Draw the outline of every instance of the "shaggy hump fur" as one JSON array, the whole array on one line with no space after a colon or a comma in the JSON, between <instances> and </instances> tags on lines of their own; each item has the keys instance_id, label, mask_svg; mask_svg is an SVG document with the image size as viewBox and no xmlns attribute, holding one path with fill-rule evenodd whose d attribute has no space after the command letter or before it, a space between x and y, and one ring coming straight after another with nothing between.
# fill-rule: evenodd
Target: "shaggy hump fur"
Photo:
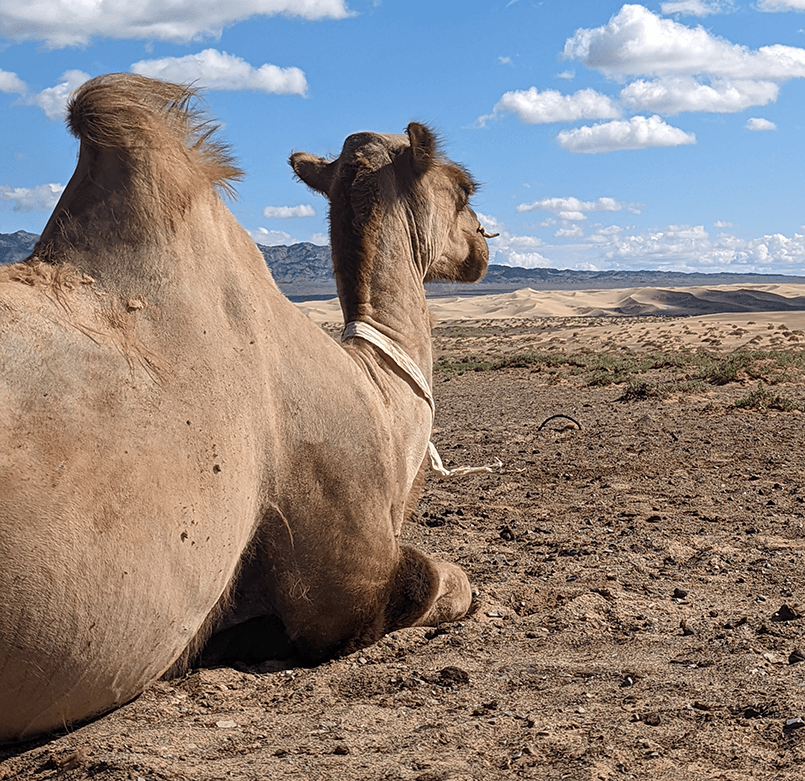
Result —
<instances>
[{"instance_id":1,"label":"shaggy hump fur","mask_svg":"<svg viewBox=\"0 0 805 781\"><path fill-rule=\"evenodd\" d=\"M213 138L218 126L211 122L200 107L193 104L199 97L198 91L188 86L156 81L133 74L109 74L87 81L75 94L68 107L68 127L81 142L98 148L123 150L133 155L159 150L166 155L179 155L183 149L191 156L192 162L204 171L209 182L230 194L234 194L233 183L243 178L243 172L236 165L227 145Z\"/></svg>"}]
</instances>

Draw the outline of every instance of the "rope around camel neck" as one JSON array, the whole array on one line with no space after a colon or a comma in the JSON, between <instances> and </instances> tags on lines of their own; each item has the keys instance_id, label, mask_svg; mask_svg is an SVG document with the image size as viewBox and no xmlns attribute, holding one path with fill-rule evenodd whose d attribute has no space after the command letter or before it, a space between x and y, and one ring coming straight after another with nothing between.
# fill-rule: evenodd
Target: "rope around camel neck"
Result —
<instances>
[{"instance_id":1,"label":"rope around camel neck","mask_svg":"<svg viewBox=\"0 0 805 781\"><path fill-rule=\"evenodd\" d=\"M428 383L420 369L407 353L394 342L372 326L362 321L352 321L347 323L341 334L341 343L351 338L359 338L375 346L409 378L414 386L424 397L431 409L432 415L435 415L435 403ZM444 467L442 460L433 442L429 440L428 451L431 468L443 477L461 477L466 475L486 472L491 473L495 469L503 465L498 459L495 464L488 466L469 466L457 467L449 470Z\"/></svg>"}]
</instances>

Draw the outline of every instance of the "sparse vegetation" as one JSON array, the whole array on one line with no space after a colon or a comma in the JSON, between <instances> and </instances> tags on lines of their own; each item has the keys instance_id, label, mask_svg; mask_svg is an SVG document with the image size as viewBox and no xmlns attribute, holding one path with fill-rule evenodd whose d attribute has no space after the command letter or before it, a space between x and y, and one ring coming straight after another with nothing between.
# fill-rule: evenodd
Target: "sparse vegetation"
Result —
<instances>
[{"instance_id":1,"label":"sparse vegetation","mask_svg":"<svg viewBox=\"0 0 805 781\"><path fill-rule=\"evenodd\" d=\"M550 382L563 378L576 378L586 386L601 387L626 384L623 400L642 398L663 398L674 393L700 393L713 386L723 386L731 383L756 381L772 385L801 380L805 374L805 352L785 350L747 350L726 354L708 351L665 351L643 354L628 351L596 352L584 350L567 354L560 352L527 352L511 354L443 356L437 360L434 370L444 376L471 371L493 371L515 368L527 368L534 372L547 373ZM650 373L660 376L649 381L645 376Z\"/></svg>"},{"instance_id":2,"label":"sparse vegetation","mask_svg":"<svg viewBox=\"0 0 805 781\"><path fill-rule=\"evenodd\" d=\"M799 404L788 398L771 392L764 386L762 382L758 382L757 388L752 392L733 403L732 407L738 409L750 409L765 410L774 409L788 412L795 411L803 411L803 405Z\"/></svg>"}]
</instances>

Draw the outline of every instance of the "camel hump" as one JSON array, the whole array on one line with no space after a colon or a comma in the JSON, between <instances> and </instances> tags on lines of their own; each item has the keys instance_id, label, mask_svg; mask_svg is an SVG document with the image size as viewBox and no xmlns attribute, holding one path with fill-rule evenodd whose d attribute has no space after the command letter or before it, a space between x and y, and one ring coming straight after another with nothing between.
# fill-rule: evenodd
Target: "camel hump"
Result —
<instances>
[{"instance_id":1,"label":"camel hump","mask_svg":"<svg viewBox=\"0 0 805 781\"><path fill-rule=\"evenodd\" d=\"M97 77L88 81L75 92L68 106L67 123L70 130L82 143L100 149L119 149L133 156L163 154L167 165L183 147L196 164L204 169L210 183L232 193L233 183L243 178L243 172L235 163L227 145L214 138L218 126L211 122L199 104L199 93L194 88L127 73L115 73Z\"/></svg>"}]
</instances>

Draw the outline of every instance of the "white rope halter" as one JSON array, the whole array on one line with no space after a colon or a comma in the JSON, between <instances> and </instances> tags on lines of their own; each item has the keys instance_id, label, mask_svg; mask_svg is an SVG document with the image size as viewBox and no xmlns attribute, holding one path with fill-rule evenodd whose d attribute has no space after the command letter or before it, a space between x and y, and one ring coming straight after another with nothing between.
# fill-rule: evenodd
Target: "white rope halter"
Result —
<instances>
[{"instance_id":1,"label":"white rope halter","mask_svg":"<svg viewBox=\"0 0 805 781\"><path fill-rule=\"evenodd\" d=\"M352 321L347 323L341 334L341 343L351 338L359 338L375 346L409 378L416 389L421 393L435 416L435 403L428 383L420 369L407 353L390 339L369 324L361 321ZM491 473L495 469L503 465L498 459L495 464L488 466L464 466L448 470L444 466L440 456L433 442L429 440L428 447L429 458L432 469L444 477L461 477L466 475L486 472Z\"/></svg>"}]
</instances>

